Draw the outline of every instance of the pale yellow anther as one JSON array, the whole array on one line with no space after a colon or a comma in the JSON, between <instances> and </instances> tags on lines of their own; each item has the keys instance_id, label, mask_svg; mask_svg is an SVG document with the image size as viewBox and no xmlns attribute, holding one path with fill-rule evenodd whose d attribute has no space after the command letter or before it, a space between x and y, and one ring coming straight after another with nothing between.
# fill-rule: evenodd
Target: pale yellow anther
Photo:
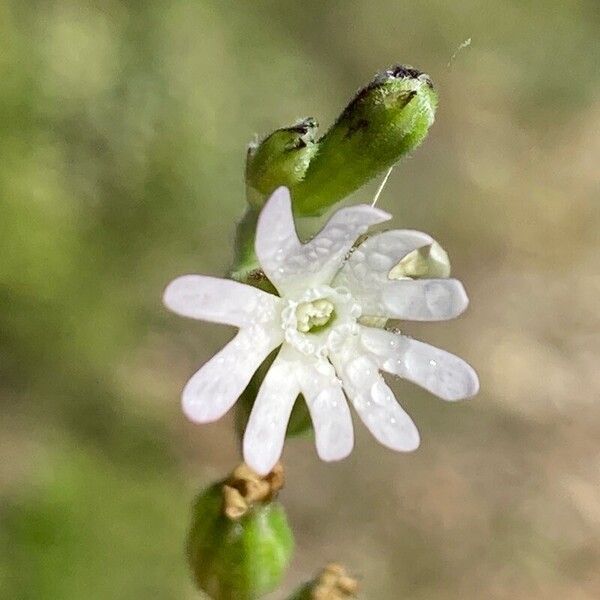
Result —
<instances>
[{"instance_id":1,"label":"pale yellow anther","mask_svg":"<svg viewBox=\"0 0 600 600\"><path fill-rule=\"evenodd\" d=\"M297 327L298 331L306 334L314 329L325 326L332 318L335 308L332 302L326 299L319 299L314 301L301 303L296 309Z\"/></svg>"},{"instance_id":2,"label":"pale yellow anther","mask_svg":"<svg viewBox=\"0 0 600 600\"><path fill-rule=\"evenodd\" d=\"M405 256L398 264L393 267L389 273L389 279L395 279L410 278L414 279L427 278L447 278L450 274L450 262L447 254L441 246L435 242L414 250Z\"/></svg>"}]
</instances>

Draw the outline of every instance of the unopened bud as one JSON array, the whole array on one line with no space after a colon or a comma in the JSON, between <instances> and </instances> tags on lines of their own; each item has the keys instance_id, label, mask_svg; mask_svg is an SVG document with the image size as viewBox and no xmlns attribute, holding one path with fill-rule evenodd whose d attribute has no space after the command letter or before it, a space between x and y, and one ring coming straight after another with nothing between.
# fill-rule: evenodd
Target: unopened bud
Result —
<instances>
[{"instance_id":1,"label":"unopened bud","mask_svg":"<svg viewBox=\"0 0 600 600\"><path fill-rule=\"evenodd\" d=\"M250 144L247 155L246 172L246 181L247 199L250 205L255 208L260 208L275 189L283 185L291 188L302 180L310 162L317 150L315 135L318 125L314 118L309 117L299 121L292 126L276 130L259 143Z\"/></svg>"},{"instance_id":2,"label":"unopened bud","mask_svg":"<svg viewBox=\"0 0 600 600\"><path fill-rule=\"evenodd\" d=\"M411 67L397 66L377 75L372 82L359 91L334 124L318 143L318 152L311 161L303 179L291 189L295 210L297 215L316 215L343 199L380 173L385 171L422 142L434 120L437 96L429 76Z\"/></svg>"},{"instance_id":3,"label":"unopened bud","mask_svg":"<svg viewBox=\"0 0 600 600\"><path fill-rule=\"evenodd\" d=\"M283 507L274 500L283 483L283 472L279 464L267 477L261 477L245 465L240 465L228 479L213 486L198 496L193 510L192 523L187 544L188 558L197 586L215 600L252 600L269 592L277 586L290 559L293 547L293 538Z\"/></svg>"},{"instance_id":4,"label":"unopened bud","mask_svg":"<svg viewBox=\"0 0 600 600\"><path fill-rule=\"evenodd\" d=\"M365 87L361 89L324 136L316 142L317 123L314 118L306 118L292 126L276 130L259 143L249 145L246 167L246 184L248 208L237 228L235 246L236 254L231 271L232 278L265 289L272 287L261 271L254 250L254 237L260 209L271 193L279 186L286 186L290 189L296 218L320 215L393 165L422 142L434 120L437 103L437 96L429 76L411 67L397 66L379 74Z\"/></svg>"}]
</instances>

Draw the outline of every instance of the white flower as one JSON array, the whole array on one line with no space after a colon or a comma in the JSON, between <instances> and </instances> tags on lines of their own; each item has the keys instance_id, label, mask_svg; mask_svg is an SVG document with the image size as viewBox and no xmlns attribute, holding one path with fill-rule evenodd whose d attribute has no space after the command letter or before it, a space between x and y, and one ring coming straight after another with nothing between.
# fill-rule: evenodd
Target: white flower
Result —
<instances>
[{"instance_id":1,"label":"white flower","mask_svg":"<svg viewBox=\"0 0 600 600\"><path fill-rule=\"evenodd\" d=\"M384 371L416 383L444 400L460 400L478 392L478 376L466 362L451 354L408 337L360 323L384 322L388 318L423 321L446 320L463 313L469 301L461 283L453 279L391 279L389 271L411 252L435 243L426 233L398 229L373 235L349 253L357 238L372 225L388 220L391 215L365 204L338 210L316 237L304 245L299 241L293 221L289 191L282 187L275 191L263 209L257 225L255 250L262 268L279 293L279 297L235 281L188 274L169 283L163 299L169 309L186 317L228 324L240 328L236 336L189 380L182 395L183 410L193 422L206 423L219 419L233 406L264 359L277 347L281 347L259 390L245 433L243 448L245 462L260 474L268 473L281 456L289 416L298 394L304 394L313 423L318 455L327 462L347 457L353 446L353 428L347 398L375 438L386 447L401 451L414 450L419 444L419 434L413 422L397 401L379 371Z\"/></svg>"}]
</instances>

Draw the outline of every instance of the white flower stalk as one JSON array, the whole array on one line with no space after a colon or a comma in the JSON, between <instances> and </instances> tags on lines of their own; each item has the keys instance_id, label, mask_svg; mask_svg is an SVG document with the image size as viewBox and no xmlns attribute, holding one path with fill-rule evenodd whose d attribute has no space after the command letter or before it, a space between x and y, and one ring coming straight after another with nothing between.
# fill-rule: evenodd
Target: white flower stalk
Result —
<instances>
[{"instance_id":1,"label":"white flower stalk","mask_svg":"<svg viewBox=\"0 0 600 600\"><path fill-rule=\"evenodd\" d=\"M422 321L453 319L464 311L469 301L461 283L453 279L417 279L406 276L390 276L390 271L413 251L436 244L430 236L416 231L396 230L375 234L349 253L356 240L371 226L389 219L390 215L366 204L337 210L318 235L306 244L300 242L294 226L289 190L282 187L273 192L258 220L255 249L262 269L281 295L276 296L235 281L197 275L185 275L171 282L164 293L165 306L182 316L232 325L240 329L236 336L189 380L182 395L183 411L193 422L206 423L220 419L235 403L264 359L280 345L279 351L260 388L244 436L243 450L246 463L261 475L269 472L281 456L290 412L300 392L306 400L314 427L317 452L323 461L334 461L346 457L353 448L353 427L347 398L374 437L387 448L409 452L419 446L419 433L410 417L400 406L382 376L382 370L413 382L445 400L459 400L476 394L479 386L477 375L469 365L456 356L403 335L362 324L383 323L389 318Z\"/></svg>"}]
</instances>

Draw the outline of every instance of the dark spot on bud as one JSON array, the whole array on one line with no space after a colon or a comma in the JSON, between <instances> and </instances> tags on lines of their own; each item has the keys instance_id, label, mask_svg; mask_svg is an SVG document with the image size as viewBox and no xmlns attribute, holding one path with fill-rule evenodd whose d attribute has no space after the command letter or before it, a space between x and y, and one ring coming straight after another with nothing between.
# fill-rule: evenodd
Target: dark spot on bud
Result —
<instances>
[{"instance_id":1,"label":"dark spot on bud","mask_svg":"<svg viewBox=\"0 0 600 600\"><path fill-rule=\"evenodd\" d=\"M406 78L419 79L425 82L429 87L433 89L433 84L431 78L425 73L408 65L396 65L385 72L388 77L393 77L401 79Z\"/></svg>"},{"instance_id":2,"label":"dark spot on bud","mask_svg":"<svg viewBox=\"0 0 600 600\"><path fill-rule=\"evenodd\" d=\"M246 281L251 285L257 288L267 292L275 295L279 295L277 290L267 277L263 270L259 268L251 271L246 275Z\"/></svg>"},{"instance_id":3,"label":"dark spot on bud","mask_svg":"<svg viewBox=\"0 0 600 600\"><path fill-rule=\"evenodd\" d=\"M303 135L307 133L312 129L316 129L318 127L318 123L316 119L312 117L308 117L296 123L294 126L287 128L283 128L287 131L295 132Z\"/></svg>"},{"instance_id":4,"label":"dark spot on bud","mask_svg":"<svg viewBox=\"0 0 600 600\"><path fill-rule=\"evenodd\" d=\"M320 125L319 124L316 118L312 117L308 117L303 120L303 123L305 123L307 127L312 128L316 128Z\"/></svg>"},{"instance_id":5,"label":"dark spot on bud","mask_svg":"<svg viewBox=\"0 0 600 600\"><path fill-rule=\"evenodd\" d=\"M409 102L417 95L416 91L413 90L409 92L404 94L403 94L398 98L398 102L401 108L403 108L408 105Z\"/></svg>"},{"instance_id":6,"label":"dark spot on bud","mask_svg":"<svg viewBox=\"0 0 600 600\"><path fill-rule=\"evenodd\" d=\"M364 119L359 119L349 124L347 132L345 136L347 138L359 131L368 128L369 124L368 120Z\"/></svg>"},{"instance_id":7,"label":"dark spot on bud","mask_svg":"<svg viewBox=\"0 0 600 600\"><path fill-rule=\"evenodd\" d=\"M408 65L396 65L387 71L388 75L400 78L413 78L415 79L424 73Z\"/></svg>"},{"instance_id":8,"label":"dark spot on bud","mask_svg":"<svg viewBox=\"0 0 600 600\"><path fill-rule=\"evenodd\" d=\"M290 151L302 149L307 147L307 142L301 137L296 140L290 146L286 148L286 151Z\"/></svg>"}]
</instances>

